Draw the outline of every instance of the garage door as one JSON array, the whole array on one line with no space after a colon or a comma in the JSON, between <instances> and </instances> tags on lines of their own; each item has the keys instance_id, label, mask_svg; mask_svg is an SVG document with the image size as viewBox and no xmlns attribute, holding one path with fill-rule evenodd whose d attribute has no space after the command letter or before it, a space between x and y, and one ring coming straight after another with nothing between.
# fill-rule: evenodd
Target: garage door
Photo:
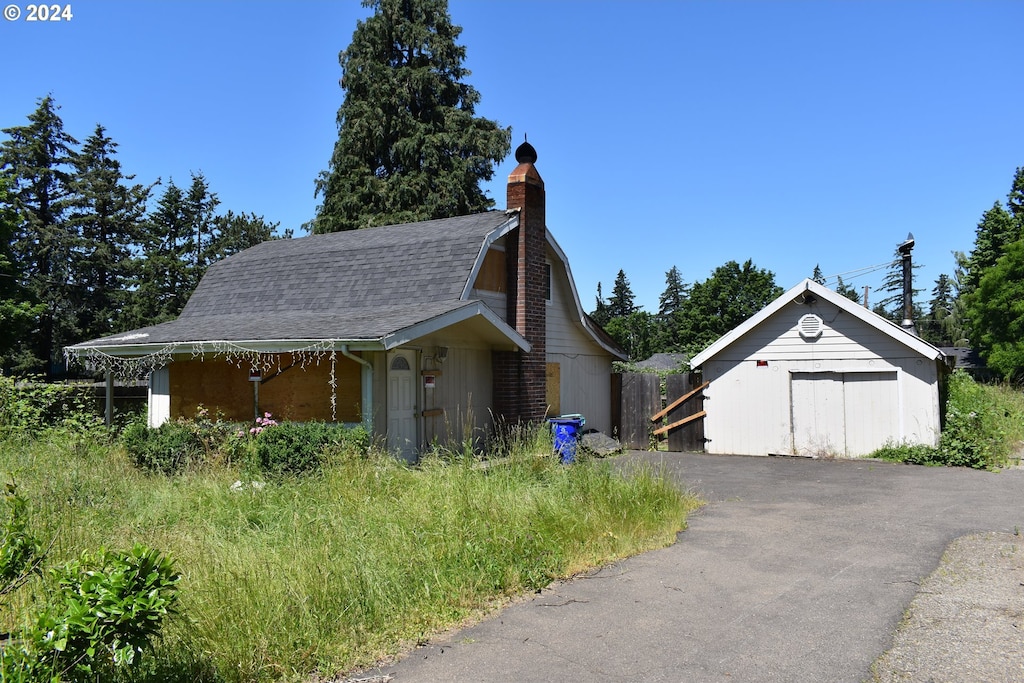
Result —
<instances>
[{"instance_id":1,"label":"garage door","mask_svg":"<svg viewBox=\"0 0 1024 683\"><path fill-rule=\"evenodd\" d=\"M899 402L896 371L885 372L827 373L793 373L791 377L791 407L794 453L800 455L837 456L864 456L889 442L900 441L899 418Z\"/></svg>"}]
</instances>

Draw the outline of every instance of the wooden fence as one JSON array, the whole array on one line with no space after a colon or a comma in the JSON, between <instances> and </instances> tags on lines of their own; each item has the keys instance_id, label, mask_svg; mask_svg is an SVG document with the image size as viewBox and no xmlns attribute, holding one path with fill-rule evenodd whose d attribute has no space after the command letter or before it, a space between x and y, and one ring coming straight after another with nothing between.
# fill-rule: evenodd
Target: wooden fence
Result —
<instances>
[{"instance_id":1,"label":"wooden fence","mask_svg":"<svg viewBox=\"0 0 1024 683\"><path fill-rule=\"evenodd\" d=\"M667 437L668 451L704 451L703 409L703 389L706 385L697 373L671 374L665 378L663 394L661 376L649 373L620 373L612 375L613 426L617 431L619 440L626 449L650 450Z\"/></svg>"}]
</instances>

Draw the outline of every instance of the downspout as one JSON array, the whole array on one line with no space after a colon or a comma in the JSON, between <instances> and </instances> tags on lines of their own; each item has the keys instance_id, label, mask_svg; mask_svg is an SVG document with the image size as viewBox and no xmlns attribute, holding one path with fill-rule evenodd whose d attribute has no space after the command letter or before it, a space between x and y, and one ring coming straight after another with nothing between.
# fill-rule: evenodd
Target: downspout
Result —
<instances>
[{"instance_id":1,"label":"downspout","mask_svg":"<svg viewBox=\"0 0 1024 683\"><path fill-rule=\"evenodd\" d=\"M339 350L343 356L358 363L362 366L361 375L361 388L362 420L364 428L372 434L372 401L373 393L372 389L373 381L373 367L371 363L362 358L351 353L348 344L342 344Z\"/></svg>"}]
</instances>

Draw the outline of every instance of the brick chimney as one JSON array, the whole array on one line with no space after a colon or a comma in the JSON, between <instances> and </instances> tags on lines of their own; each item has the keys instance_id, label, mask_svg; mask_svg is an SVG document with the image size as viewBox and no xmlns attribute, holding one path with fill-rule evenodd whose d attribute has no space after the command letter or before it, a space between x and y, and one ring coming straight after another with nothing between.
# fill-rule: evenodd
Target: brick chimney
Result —
<instances>
[{"instance_id":1,"label":"brick chimney","mask_svg":"<svg viewBox=\"0 0 1024 683\"><path fill-rule=\"evenodd\" d=\"M509 176L507 188L507 209L519 209L519 226L506 236L507 322L531 344L531 352L495 352L493 357L494 409L509 422L544 420L547 409L546 380L546 269L545 265L546 243L545 199L544 183L534 165L538 154L527 141L514 152L518 165Z\"/></svg>"}]
</instances>

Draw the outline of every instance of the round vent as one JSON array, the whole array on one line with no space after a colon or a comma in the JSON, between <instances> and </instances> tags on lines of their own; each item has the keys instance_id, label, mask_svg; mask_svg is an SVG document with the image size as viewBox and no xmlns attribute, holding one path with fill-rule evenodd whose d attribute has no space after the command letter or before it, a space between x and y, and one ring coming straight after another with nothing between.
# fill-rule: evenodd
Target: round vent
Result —
<instances>
[{"instance_id":1,"label":"round vent","mask_svg":"<svg viewBox=\"0 0 1024 683\"><path fill-rule=\"evenodd\" d=\"M823 329L823 321L818 315L812 314L806 314L799 319L798 326L800 336L805 339L815 339L821 336Z\"/></svg>"}]
</instances>

